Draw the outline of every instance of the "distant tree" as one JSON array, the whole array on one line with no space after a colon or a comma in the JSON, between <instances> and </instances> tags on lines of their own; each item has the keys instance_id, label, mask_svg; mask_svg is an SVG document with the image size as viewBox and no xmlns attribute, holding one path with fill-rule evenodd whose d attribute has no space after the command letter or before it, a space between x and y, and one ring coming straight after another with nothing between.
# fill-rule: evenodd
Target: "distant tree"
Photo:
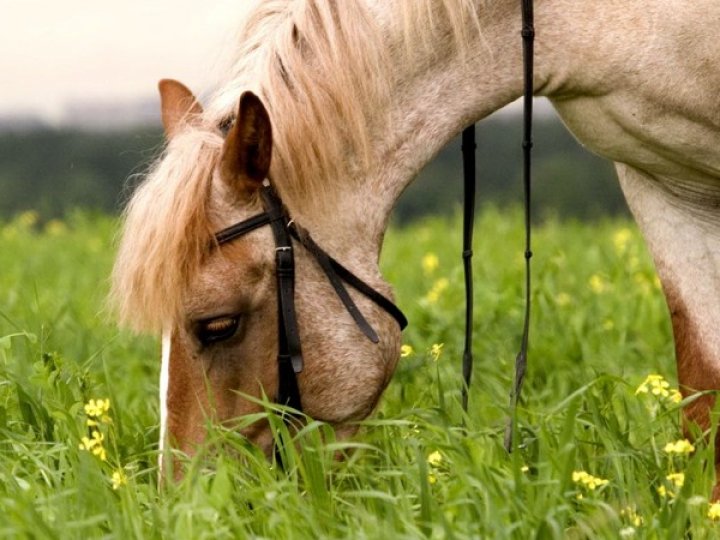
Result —
<instances>
[{"instance_id":1,"label":"distant tree","mask_svg":"<svg viewBox=\"0 0 720 540\"><path fill-rule=\"evenodd\" d=\"M7 218L26 209L38 210L43 220L59 217L76 208L86 208L113 213L121 209L138 180L134 175L142 173L161 148L162 135L159 129L141 129L124 132L103 133L45 129L31 132L0 134L0 217ZM534 198L538 217L550 215L589 219L626 210L611 164L583 150L556 118L537 118L536 123L534 162ZM521 200L521 120L515 117L494 116L478 124L478 204L489 202L498 205L519 204ZM451 213L461 204L462 188L461 156L459 140L454 140L424 169L401 197L392 218L399 222L406 222L428 214Z\"/></svg>"},{"instance_id":2,"label":"distant tree","mask_svg":"<svg viewBox=\"0 0 720 540\"><path fill-rule=\"evenodd\" d=\"M572 136L555 117L535 119L533 165L533 198L536 217L552 216L594 219L604 215L613 215L628 212L611 163L590 153L581 147ZM501 205L522 204L522 173L521 122L519 118L494 116L478 124L477 177L477 204L491 203ZM433 162L427 165L401 197L394 212L394 219L401 223L409 221L422 214L453 212L462 203L462 170L459 136L445 147Z\"/></svg>"},{"instance_id":3,"label":"distant tree","mask_svg":"<svg viewBox=\"0 0 720 540\"><path fill-rule=\"evenodd\" d=\"M0 134L0 216L7 217L27 209L38 210L43 220L61 216L73 208L90 208L107 212L117 212L121 205L119 198L129 176L142 170L153 156L161 141L161 131L144 129L135 131L98 133L81 131L49 130Z\"/></svg>"}]
</instances>

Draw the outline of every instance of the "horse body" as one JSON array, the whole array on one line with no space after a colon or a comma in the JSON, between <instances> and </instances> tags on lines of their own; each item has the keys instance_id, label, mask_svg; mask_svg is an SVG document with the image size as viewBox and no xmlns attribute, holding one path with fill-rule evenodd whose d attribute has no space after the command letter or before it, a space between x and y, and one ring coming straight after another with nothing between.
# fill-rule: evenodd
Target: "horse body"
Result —
<instances>
[{"instance_id":1,"label":"horse body","mask_svg":"<svg viewBox=\"0 0 720 540\"><path fill-rule=\"evenodd\" d=\"M224 249L207 251L210 234L258 211L251 168L242 160L257 148L255 135L233 146L221 136L217 126L228 120L251 134L271 129L236 110L240 94L248 88L260 93L272 119L272 161L267 172L292 214L328 252L384 293L390 292L377 270L383 235L394 203L419 170L460 130L522 95L522 60L520 42L520 3L514 0L478 3L467 0L420 0L345 2L276 0L251 9L226 80L203 113L187 90L161 88L166 128L171 139L166 154L130 206L116 274L116 291L128 319L143 311L144 327L165 328L167 427L176 444L188 451L203 438L202 417L210 413L222 421L258 408L236 393L273 395L278 382L275 362L277 318L272 279L272 242L269 230L259 231ZM536 0L536 95L548 96L569 128L588 148L616 162L622 187L653 254L672 315L683 392L720 388L720 223L717 210L720 205L720 44L714 37L720 12L717 0L610 1ZM382 337L379 346L365 343L309 257L298 250L297 307L306 366L298 380L306 413L340 426L371 413L396 365L400 340L395 322L363 298L355 300ZM239 329L225 345L206 347L198 343L196 329L208 321L211 328L234 323ZM709 397L687 409L688 417L707 428ZM269 431L257 425L246 432L270 452Z\"/></svg>"},{"instance_id":2,"label":"horse body","mask_svg":"<svg viewBox=\"0 0 720 540\"><path fill-rule=\"evenodd\" d=\"M720 20L720 6L715 2L667 2L628 2L604 4L596 16L585 17L596 49L591 53L586 46L579 60L587 63L584 69L578 69L568 91L547 92L564 122L584 144L597 153L614 161L623 192L644 236L656 265L670 310L675 339L679 381L683 395L720 388L720 274L720 114L720 64L720 47L711 30ZM686 418L704 429L710 428L709 412L715 397L705 396L685 409ZM716 485L713 497L718 498L720 491ZM607 21L625 21L611 26ZM567 48L577 49L571 41Z\"/></svg>"},{"instance_id":3,"label":"horse body","mask_svg":"<svg viewBox=\"0 0 720 540\"><path fill-rule=\"evenodd\" d=\"M720 54L720 45L712 36L712 28L720 19L720 6L713 2L608 2L590 9L598 10L583 17L579 11L570 19L566 33L570 40L554 40L560 46L559 61L576 67L563 83L545 91L568 126L584 144L600 155L661 176L675 177L690 181L715 184L720 173L720 157L716 149L720 139L720 102L717 91L720 75L716 60ZM580 21L588 28L575 29L572 21ZM583 8L590 3L580 2Z\"/></svg>"}]
</instances>

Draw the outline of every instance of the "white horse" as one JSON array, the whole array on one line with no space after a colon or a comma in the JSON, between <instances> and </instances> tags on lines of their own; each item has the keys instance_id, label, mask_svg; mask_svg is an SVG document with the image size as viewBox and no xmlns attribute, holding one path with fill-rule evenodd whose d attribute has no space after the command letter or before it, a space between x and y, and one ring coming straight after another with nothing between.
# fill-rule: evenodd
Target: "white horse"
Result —
<instances>
[{"instance_id":1,"label":"white horse","mask_svg":"<svg viewBox=\"0 0 720 540\"><path fill-rule=\"evenodd\" d=\"M123 319L140 329L163 330L162 433L186 451L203 438L202 419L207 413L222 421L257 409L234 391L273 395L277 386L277 325L270 231L261 229L219 249L209 247L213 232L260 211L256 193L267 174L291 214L327 251L375 287L388 292L376 265L388 219L396 199L418 172L461 129L518 98L523 91L519 0L266 0L248 11L223 81L204 111L186 87L172 80L161 83L163 118L170 143L129 206L115 273L115 292ZM623 191L653 255L672 316L682 394L720 388L720 39L720 3L716 0L536 0L535 94L549 98L569 128L586 147L615 162ZM370 414L395 367L400 340L396 322L363 298L355 300L382 337L378 345L367 342L355 327L312 260L298 250L297 309L306 366L298 380L306 413L339 426ZM706 396L686 408L686 417L707 429L714 396ZM270 452L268 427L258 424L246 433ZM210 346L198 340L201 333L214 332L222 339ZM238 109L239 96L250 89L261 99L250 96ZM231 123L231 135L225 139L218 126Z\"/></svg>"}]
</instances>

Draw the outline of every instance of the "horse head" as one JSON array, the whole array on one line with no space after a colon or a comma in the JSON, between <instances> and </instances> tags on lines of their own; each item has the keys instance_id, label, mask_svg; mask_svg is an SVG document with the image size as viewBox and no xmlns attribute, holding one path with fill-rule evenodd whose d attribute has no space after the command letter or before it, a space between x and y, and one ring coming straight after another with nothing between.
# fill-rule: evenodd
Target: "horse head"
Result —
<instances>
[{"instance_id":1,"label":"horse head","mask_svg":"<svg viewBox=\"0 0 720 540\"><path fill-rule=\"evenodd\" d=\"M277 397L280 377L278 358L281 324L276 263L277 246L270 226L258 226L228 242L219 242L214 233L265 213L261 191L275 181L272 174L273 132L270 116L262 102L253 92L243 92L228 133L205 121L200 103L182 83L165 80L160 83L162 117L168 141L167 151L128 206L124 234L115 271L115 292L126 318L137 327L163 329L163 365L161 381L161 431L170 444L190 454L204 439L207 419L232 426L233 419L262 410L259 399ZM302 370L295 375L305 414L336 426L341 435L354 432L352 422L366 417L374 409L393 372L399 355L400 335L398 324L375 302L351 289L343 288L378 339L370 340L362 333L315 255L293 240L295 275L293 297L298 336L302 351ZM377 248L369 251L354 249L335 255L378 294L388 297L391 288L380 277ZM268 454L274 446L268 423L259 421L241 431ZM336 246L346 242L331 230L311 230ZM332 215L313 223L333 223Z\"/></svg>"}]
</instances>

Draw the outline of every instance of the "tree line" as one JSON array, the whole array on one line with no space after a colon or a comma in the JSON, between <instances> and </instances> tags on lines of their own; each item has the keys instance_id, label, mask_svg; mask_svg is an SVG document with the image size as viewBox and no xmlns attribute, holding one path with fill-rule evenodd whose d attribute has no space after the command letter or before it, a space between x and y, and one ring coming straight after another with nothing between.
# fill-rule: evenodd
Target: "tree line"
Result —
<instances>
[{"instance_id":1,"label":"tree line","mask_svg":"<svg viewBox=\"0 0 720 540\"><path fill-rule=\"evenodd\" d=\"M70 211L79 208L109 213L118 213L150 163L158 154L162 146L161 129L144 128L121 132L96 132L48 129L23 132L0 133L0 218L5 220L22 211L35 209L42 220L61 218ZM534 211L540 218L551 215L563 218L592 219L627 211L611 165L581 148L556 118L536 119L534 162ZM515 205L522 201L522 180L521 121L515 116L494 116L478 124L478 204ZM447 146L422 172L401 198L392 217L398 222L405 223L428 214L452 213L459 207L462 195L462 176L459 137Z\"/></svg>"}]
</instances>

